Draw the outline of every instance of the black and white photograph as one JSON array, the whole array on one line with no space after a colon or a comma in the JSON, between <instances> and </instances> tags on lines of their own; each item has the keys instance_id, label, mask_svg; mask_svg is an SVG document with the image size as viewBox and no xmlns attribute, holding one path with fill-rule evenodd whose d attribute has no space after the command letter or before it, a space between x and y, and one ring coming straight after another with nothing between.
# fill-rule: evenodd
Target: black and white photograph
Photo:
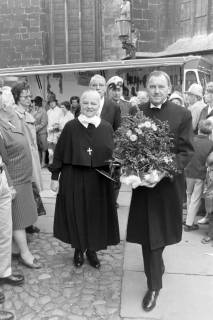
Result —
<instances>
[{"instance_id":1,"label":"black and white photograph","mask_svg":"<svg viewBox=\"0 0 213 320\"><path fill-rule=\"evenodd\" d=\"M0 320L212 320L213 278L213 0L0 0Z\"/></svg>"}]
</instances>

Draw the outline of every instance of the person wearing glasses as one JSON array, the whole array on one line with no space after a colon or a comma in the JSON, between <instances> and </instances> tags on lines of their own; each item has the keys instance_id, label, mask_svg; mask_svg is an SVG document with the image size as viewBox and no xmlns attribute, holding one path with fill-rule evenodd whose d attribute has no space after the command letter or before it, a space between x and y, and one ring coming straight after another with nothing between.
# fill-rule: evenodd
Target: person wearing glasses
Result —
<instances>
[{"instance_id":1,"label":"person wearing glasses","mask_svg":"<svg viewBox=\"0 0 213 320\"><path fill-rule=\"evenodd\" d=\"M33 170L32 183L34 197L37 205L38 216L47 214L46 213L45 209L41 200L40 193L43 189L43 184L42 179L40 159L39 154L37 142L36 129L36 121L34 117L28 112L31 102L32 98L29 85L25 82L15 84L11 90L15 101L15 111L18 117L29 145L31 153ZM37 227L32 225L26 229L27 233L37 233L40 231Z\"/></svg>"},{"instance_id":2,"label":"person wearing glasses","mask_svg":"<svg viewBox=\"0 0 213 320\"><path fill-rule=\"evenodd\" d=\"M90 81L89 85L92 90L96 90L99 94L101 99L100 107L98 112L100 117L105 120L109 122L112 126L114 131L120 126L121 120L121 114L119 106L116 104L105 95L106 93L106 81L104 77L98 74L95 74L90 80Z\"/></svg>"},{"instance_id":3,"label":"person wearing glasses","mask_svg":"<svg viewBox=\"0 0 213 320\"><path fill-rule=\"evenodd\" d=\"M98 74L96 74L91 78L90 83L89 85L92 90L96 90L99 94L101 99L100 102L100 107L98 113L102 120L103 119L109 122L113 128L115 132L121 124L121 111L119 105L106 96L107 85L104 77ZM114 179L115 177L116 181L114 184L115 199L115 203L117 208L119 207L117 200L119 194L120 186L119 176L117 173L117 169L115 166L114 171Z\"/></svg>"},{"instance_id":4,"label":"person wearing glasses","mask_svg":"<svg viewBox=\"0 0 213 320\"><path fill-rule=\"evenodd\" d=\"M41 266L28 247L25 228L35 223L38 217L35 200L34 199L32 185L32 174L33 170L31 150L27 139L24 132L24 125L20 120L14 108L14 99L11 103L12 94L10 92L10 99L8 98L9 92L8 90L2 90L2 100L0 104L0 132L2 140L8 160L7 165L7 169L16 192L16 195L12 202L13 241L16 247L16 252L21 263L30 268L40 268ZM20 95L28 95L27 90L20 90ZM29 99L31 98L19 98L17 97L16 103L21 99Z\"/></svg>"}]
</instances>

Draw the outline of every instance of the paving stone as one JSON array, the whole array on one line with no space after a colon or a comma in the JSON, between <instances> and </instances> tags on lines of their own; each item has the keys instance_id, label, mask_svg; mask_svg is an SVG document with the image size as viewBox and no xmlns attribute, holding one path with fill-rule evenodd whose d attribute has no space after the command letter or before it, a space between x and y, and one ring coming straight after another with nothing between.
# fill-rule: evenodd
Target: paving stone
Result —
<instances>
[{"instance_id":1,"label":"paving stone","mask_svg":"<svg viewBox=\"0 0 213 320\"><path fill-rule=\"evenodd\" d=\"M21 320L32 320L34 316L32 313L28 313L30 314L27 314L23 316L22 316Z\"/></svg>"},{"instance_id":2,"label":"paving stone","mask_svg":"<svg viewBox=\"0 0 213 320\"><path fill-rule=\"evenodd\" d=\"M50 302L51 300L52 299L48 296L44 296L40 298L39 299L39 304L44 305Z\"/></svg>"},{"instance_id":3,"label":"paving stone","mask_svg":"<svg viewBox=\"0 0 213 320\"><path fill-rule=\"evenodd\" d=\"M81 308L77 305L76 305L71 308L71 309L74 314L79 315L79 316L83 314L83 310L81 310Z\"/></svg>"},{"instance_id":4,"label":"paving stone","mask_svg":"<svg viewBox=\"0 0 213 320\"><path fill-rule=\"evenodd\" d=\"M50 311L54 309L55 308L55 304L52 302L47 303L44 307L43 310L48 311Z\"/></svg>"},{"instance_id":5,"label":"paving stone","mask_svg":"<svg viewBox=\"0 0 213 320\"><path fill-rule=\"evenodd\" d=\"M38 278L39 280L43 280L51 278L51 275L49 274L41 274Z\"/></svg>"},{"instance_id":6,"label":"paving stone","mask_svg":"<svg viewBox=\"0 0 213 320\"><path fill-rule=\"evenodd\" d=\"M70 314L68 317L69 320L87 320L87 318L82 316L79 316L74 314Z\"/></svg>"},{"instance_id":7,"label":"paving stone","mask_svg":"<svg viewBox=\"0 0 213 320\"><path fill-rule=\"evenodd\" d=\"M62 243L56 239L50 234L45 234L41 232L35 237L30 237L29 247L44 264L43 268L38 270L29 269L21 265L17 259L13 259L12 264L14 272L22 272L25 277L25 285L21 287L3 286L6 300L2 308L13 311L16 316L16 320L111 320L116 320L120 319L115 314L119 315L120 307L120 301L123 261L124 243L122 242L117 246L110 246L109 248L98 253L101 263L101 269L97 270L91 267L86 259L82 268L76 269L72 262L74 250L68 245Z\"/></svg>"},{"instance_id":8,"label":"paving stone","mask_svg":"<svg viewBox=\"0 0 213 320\"><path fill-rule=\"evenodd\" d=\"M65 312L60 309L54 309L56 310L52 310L50 314L55 316L59 316L64 317L65 316Z\"/></svg>"}]
</instances>

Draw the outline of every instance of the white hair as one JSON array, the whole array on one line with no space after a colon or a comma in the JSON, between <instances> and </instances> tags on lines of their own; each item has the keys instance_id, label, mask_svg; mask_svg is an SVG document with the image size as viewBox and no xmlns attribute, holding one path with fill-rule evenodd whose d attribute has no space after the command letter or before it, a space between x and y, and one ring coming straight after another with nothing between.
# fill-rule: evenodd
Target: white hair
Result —
<instances>
[{"instance_id":1,"label":"white hair","mask_svg":"<svg viewBox=\"0 0 213 320\"><path fill-rule=\"evenodd\" d=\"M99 74L95 74L95 75L91 77L89 84L89 86L90 86L95 82L99 80L103 80L105 83L106 85L106 81L105 78L101 75Z\"/></svg>"},{"instance_id":2,"label":"white hair","mask_svg":"<svg viewBox=\"0 0 213 320\"><path fill-rule=\"evenodd\" d=\"M11 87L7 86L4 86L0 89L2 89L2 104L6 106L7 107L9 105L14 105L15 103L12 92L11 91Z\"/></svg>"},{"instance_id":3,"label":"white hair","mask_svg":"<svg viewBox=\"0 0 213 320\"><path fill-rule=\"evenodd\" d=\"M80 103L81 103L85 96L89 95L90 94L91 94L97 98L99 104L100 104L101 98L98 92L90 89L85 91L84 91L81 96L80 99Z\"/></svg>"}]
</instances>

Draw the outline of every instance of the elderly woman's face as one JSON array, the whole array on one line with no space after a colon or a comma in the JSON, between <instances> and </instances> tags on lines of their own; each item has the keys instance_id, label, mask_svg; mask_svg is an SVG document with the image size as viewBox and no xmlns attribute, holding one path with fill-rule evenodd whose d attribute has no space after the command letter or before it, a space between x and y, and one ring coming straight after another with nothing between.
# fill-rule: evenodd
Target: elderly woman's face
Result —
<instances>
[{"instance_id":1,"label":"elderly woman's face","mask_svg":"<svg viewBox=\"0 0 213 320\"><path fill-rule=\"evenodd\" d=\"M90 85L90 88L97 91L100 95L101 99L104 95L106 90L106 82L104 78L100 77L96 77L96 79L95 77Z\"/></svg>"},{"instance_id":2,"label":"elderly woman's face","mask_svg":"<svg viewBox=\"0 0 213 320\"><path fill-rule=\"evenodd\" d=\"M97 95L91 92L84 95L81 100L81 113L87 117L89 118L94 116L97 115L98 110L100 106L100 100L98 96L97 98Z\"/></svg>"},{"instance_id":3,"label":"elderly woman's face","mask_svg":"<svg viewBox=\"0 0 213 320\"><path fill-rule=\"evenodd\" d=\"M19 103L25 108L28 108L30 106L32 97L31 94L30 90L23 90L20 95L19 99Z\"/></svg>"}]
</instances>

